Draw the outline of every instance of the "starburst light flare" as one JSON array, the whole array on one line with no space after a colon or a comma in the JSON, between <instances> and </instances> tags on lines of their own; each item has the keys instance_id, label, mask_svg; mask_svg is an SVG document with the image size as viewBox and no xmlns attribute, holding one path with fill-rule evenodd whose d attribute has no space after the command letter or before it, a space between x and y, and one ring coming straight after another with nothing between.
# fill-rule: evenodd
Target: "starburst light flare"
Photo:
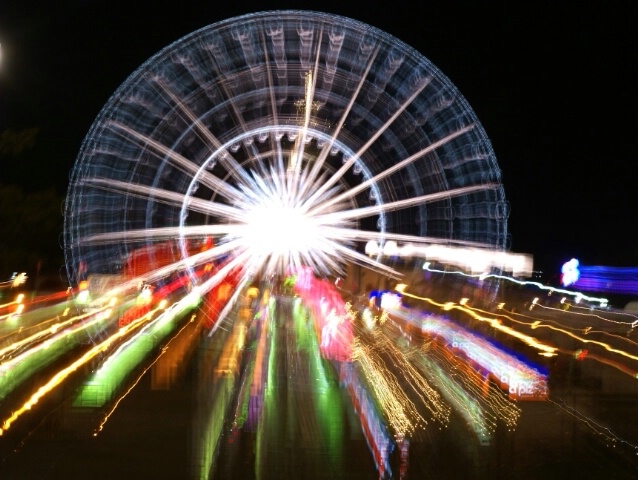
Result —
<instances>
[{"instance_id":1,"label":"starburst light flare","mask_svg":"<svg viewBox=\"0 0 638 480\"><path fill-rule=\"evenodd\" d=\"M308 266L321 275L342 273L348 264L360 264L392 276L400 275L376 257L365 255L365 243L400 239L416 244L441 243L482 245L500 250L506 248L508 208L492 146L474 112L451 82L427 59L401 41L369 25L336 15L299 11L279 11L247 15L213 24L176 41L145 62L111 97L86 136L72 174L65 210L65 250L68 275L74 285L88 274L120 274L124 263L142 249L166 241L174 243L176 255L167 262L150 257L144 281L210 262L232 261L247 276L269 276ZM212 248L202 253L204 243Z\"/></svg>"}]
</instances>

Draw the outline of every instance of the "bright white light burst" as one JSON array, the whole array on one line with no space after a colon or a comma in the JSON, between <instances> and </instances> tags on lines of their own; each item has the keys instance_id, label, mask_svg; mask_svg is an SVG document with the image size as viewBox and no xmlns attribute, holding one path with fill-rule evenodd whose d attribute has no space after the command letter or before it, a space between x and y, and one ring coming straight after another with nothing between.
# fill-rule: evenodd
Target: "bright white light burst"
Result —
<instances>
[{"instance_id":1,"label":"bright white light burst","mask_svg":"<svg viewBox=\"0 0 638 480\"><path fill-rule=\"evenodd\" d=\"M260 275L264 278L308 266L320 275L345 274L349 265L360 265L397 278L401 274L381 261L383 257L364 252L367 243L373 241L381 248L391 242L424 246L435 244L506 247L508 210L495 157L485 132L463 96L439 70L415 50L375 28L347 18L313 12L267 12L231 19L199 30L164 49L134 72L109 100L86 137L72 175L65 211L65 254L70 280L75 283L90 274L122 274L122 265L141 251L175 251L175 258L151 260L141 279L151 282L183 270L209 270L197 286L199 295L233 275L238 289ZM141 280L130 278L122 288Z\"/></svg>"}]
</instances>

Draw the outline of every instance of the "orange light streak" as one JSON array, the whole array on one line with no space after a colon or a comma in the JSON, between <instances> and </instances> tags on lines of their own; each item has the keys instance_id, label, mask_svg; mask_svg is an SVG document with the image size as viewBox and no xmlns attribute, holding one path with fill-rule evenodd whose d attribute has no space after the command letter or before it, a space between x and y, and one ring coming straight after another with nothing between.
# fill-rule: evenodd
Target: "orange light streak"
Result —
<instances>
[{"instance_id":1,"label":"orange light streak","mask_svg":"<svg viewBox=\"0 0 638 480\"><path fill-rule=\"evenodd\" d=\"M447 311L454 309L459 310L469 315L475 319L487 323L494 328L502 332L518 339L530 346L537 349L546 354L552 355L556 353L556 348L543 343L532 337L524 334L510 327L503 325L499 319L487 317L480 315L468 307L459 305L453 302L448 302L444 304L436 302L431 299L414 295L404 292L403 295L413 298L425 301L441 308Z\"/></svg>"}]
</instances>

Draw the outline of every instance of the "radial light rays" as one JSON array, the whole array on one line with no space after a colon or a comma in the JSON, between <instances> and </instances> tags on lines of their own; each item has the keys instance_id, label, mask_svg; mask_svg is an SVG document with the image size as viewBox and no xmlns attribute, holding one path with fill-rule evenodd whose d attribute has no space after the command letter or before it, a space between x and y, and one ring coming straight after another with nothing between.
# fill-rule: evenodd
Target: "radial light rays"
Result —
<instances>
[{"instance_id":1,"label":"radial light rays","mask_svg":"<svg viewBox=\"0 0 638 480\"><path fill-rule=\"evenodd\" d=\"M378 262L365 259L357 250L351 247L352 242L372 239L379 240L382 235L377 232L360 230L354 221L395 210L491 188L489 184L456 189L374 206L356 209L349 208L349 203L330 202L330 193L337 195L341 190L329 190L323 197L315 197L321 203L318 208L307 211L309 200L299 194L321 188L321 184L304 188L299 184L303 177L297 169L274 172L271 166L271 175L263 178L253 171L253 196L249 198L239 191L229 199L232 206L212 200L205 200L166 190L99 178L85 180L107 190L124 192L151 200L176 206L184 206L187 210L226 220L221 224L185 226L181 228L165 228L107 233L87 237L84 242L134 241L145 238L167 238L172 234L187 237L217 237L222 248L227 249L227 241L234 240L238 250L248 250L253 259L258 258L268 267L264 274L284 273L289 267L311 266L314 270L327 273L336 269L341 270L345 262L364 263L373 268L388 273L388 269ZM322 211L323 202L332 204L331 211L327 213L313 213ZM419 237L410 237L413 242L428 241ZM221 189L227 193L232 191L230 187ZM292 149L290 157L296 153Z\"/></svg>"},{"instance_id":2,"label":"radial light rays","mask_svg":"<svg viewBox=\"0 0 638 480\"><path fill-rule=\"evenodd\" d=\"M451 83L430 62L405 44L374 28L346 18L312 12L288 11L248 15L209 26L174 43L141 66L110 99L87 136L74 169L65 214L65 243L68 269L72 282L89 273L116 273L118 260L134 253L140 246L173 239L183 245L193 239L212 239L210 252L176 261L146 275L153 278L173 269L242 257L245 271L275 274L306 265L323 274L342 273L348 263L364 265L395 277L398 273L365 254L365 243L371 240L381 244L390 239L421 243L483 244L503 249L506 219L494 216L504 199L499 172L490 144L473 112Z\"/></svg>"}]
</instances>

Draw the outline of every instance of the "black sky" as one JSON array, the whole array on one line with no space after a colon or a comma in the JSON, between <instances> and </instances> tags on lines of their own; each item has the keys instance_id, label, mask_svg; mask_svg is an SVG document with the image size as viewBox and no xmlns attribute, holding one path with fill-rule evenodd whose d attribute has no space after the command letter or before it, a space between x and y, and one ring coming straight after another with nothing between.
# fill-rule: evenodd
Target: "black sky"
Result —
<instances>
[{"instance_id":1,"label":"black sky","mask_svg":"<svg viewBox=\"0 0 638 480\"><path fill-rule=\"evenodd\" d=\"M195 30L224 19L256 11L289 8L323 11L350 17L378 27L417 49L447 75L471 104L491 140L497 156L511 210L509 225L512 251L533 253L538 267L558 271L561 262L576 255L585 265L638 265L638 195L637 102L636 5L633 1L594 2L589 6L576 2L552 1L518 2L506 1L472 2L449 1L233 2L81 0L36 3L19 0L2 0L0 7L0 40L3 56L0 66L0 132L38 128L32 148L14 158L0 157L0 184L17 185L32 191L52 186L65 195L68 175L84 138L97 114L118 86L143 62L164 47Z\"/></svg>"}]
</instances>

